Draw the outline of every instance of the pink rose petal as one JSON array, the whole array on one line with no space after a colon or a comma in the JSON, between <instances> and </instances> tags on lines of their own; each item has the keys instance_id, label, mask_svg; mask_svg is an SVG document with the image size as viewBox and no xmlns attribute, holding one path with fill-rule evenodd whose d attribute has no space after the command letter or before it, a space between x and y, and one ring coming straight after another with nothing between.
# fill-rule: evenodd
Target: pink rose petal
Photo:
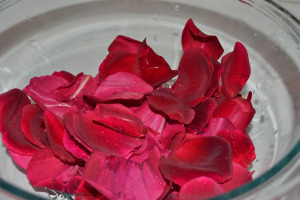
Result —
<instances>
[{"instance_id":1,"label":"pink rose petal","mask_svg":"<svg viewBox=\"0 0 300 200\"><path fill-rule=\"evenodd\" d=\"M28 165L33 156L34 155L22 155L8 150L8 152L15 164L16 164L20 167L26 171L28 167Z\"/></svg>"}]
</instances>

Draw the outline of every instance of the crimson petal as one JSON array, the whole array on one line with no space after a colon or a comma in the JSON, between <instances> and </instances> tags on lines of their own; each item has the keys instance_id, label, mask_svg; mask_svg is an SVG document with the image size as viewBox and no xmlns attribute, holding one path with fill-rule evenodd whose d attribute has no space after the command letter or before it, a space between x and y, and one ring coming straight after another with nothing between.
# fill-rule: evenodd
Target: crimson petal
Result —
<instances>
[{"instance_id":1,"label":"crimson petal","mask_svg":"<svg viewBox=\"0 0 300 200\"><path fill-rule=\"evenodd\" d=\"M30 162L27 169L26 175L32 186L36 187L40 187L58 190L63 192L72 193L69 187L67 187L70 179L78 173L78 166L70 166L64 163L59 159L54 156L51 149L42 149L37 152L33 157Z\"/></svg>"},{"instance_id":2,"label":"crimson petal","mask_svg":"<svg viewBox=\"0 0 300 200\"><path fill-rule=\"evenodd\" d=\"M26 105L30 104L30 101L26 95L21 90L17 89L13 89L9 91L0 95L0 131L2 134L2 141L7 148L9 150L15 153L23 155L33 155L39 148L27 140L22 131L21 124L22 110Z\"/></svg>"},{"instance_id":3,"label":"crimson petal","mask_svg":"<svg viewBox=\"0 0 300 200\"><path fill-rule=\"evenodd\" d=\"M217 182L212 179L208 177L203 176L191 180L182 186L181 190L180 191L179 196L181 200L204 200L223 194L224 192L222 188Z\"/></svg>"},{"instance_id":4,"label":"crimson petal","mask_svg":"<svg viewBox=\"0 0 300 200\"><path fill-rule=\"evenodd\" d=\"M189 49L195 47L200 48L206 52L209 56L216 60L218 60L223 53L223 49L217 37L216 36L208 35L199 30L195 25L192 19L189 19L186 24L183 30L182 35L182 43L183 51L185 52Z\"/></svg>"},{"instance_id":5,"label":"crimson petal","mask_svg":"<svg viewBox=\"0 0 300 200\"><path fill-rule=\"evenodd\" d=\"M195 114L194 110L189 107L184 103L178 99L176 98L171 89L167 88L161 88L163 89L158 89L151 92L146 96L147 99L151 108L157 111L165 113L170 118L174 120L176 120L182 123L189 124L193 119Z\"/></svg>"},{"instance_id":6,"label":"crimson petal","mask_svg":"<svg viewBox=\"0 0 300 200\"><path fill-rule=\"evenodd\" d=\"M49 111L45 111L44 114L46 130L47 130L47 136L49 143L54 155L55 155L63 161L67 161L68 163L72 163L76 161L76 157L75 159L69 152L67 152L64 146L63 140L65 131L65 128L62 121Z\"/></svg>"},{"instance_id":7,"label":"crimson petal","mask_svg":"<svg viewBox=\"0 0 300 200\"><path fill-rule=\"evenodd\" d=\"M165 147L171 150L175 150L182 141L184 139L185 133L185 129L183 124L180 124L167 122L162 132L162 136L164 139Z\"/></svg>"},{"instance_id":8,"label":"crimson petal","mask_svg":"<svg viewBox=\"0 0 300 200\"><path fill-rule=\"evenodd\" d=\"M164 177L169 180L181 186L192 179L196 178L200 176L206 176L213 179L218 182L224 182L231 178L232 174L232 165L230 144L224 139L219 137L201 136L194 135L190 134L186 134L186 138L182 143L181 147L174 151L169 154L167 158L162 157L160 160L159 166L161 170Z\"/></svg>"},{"instance_id":9,"label":"crimson petal","mask_svg":"<svg viewBox=\"0 0 300 200\"><path fill-rule=\"evenodd\" d=\"M218 132L222 130L226 130L233 131L235 130L235 127L229 119L225 118L213 118L210 123L210 125L208 129L205 133L201 134L204 136L217 136Z\"/></svg>"},{"instance_id":10,"label":"crimson petal","mask_svg":"<svg viewBox=\"0 0 300 200\"><path fill-rule=\"evenodd\" d=\"M133 99L137 100L142 98L143 97L145 93L151 92L154 89L142 79L139 77L131 73L125 72L118 72L105 78L97 89L95 95L100 101L112 100L117 99Z\"/></svg>"},{"instance_id":11,"label":"crimson petal","mask_svg":"<svg viewBox=\"0 0 300 200\"><path fill-rule=\"evenodd\" d=\"M22 155L8 150L8 152L10 156L14 162L15 163L20 167L26 171L28 167L28 165L33 156L34 155Z\"/></svg>"},{"instance_id":12,"label":"crimson petal","mask_svg":"<svg viewBox=\"0 0 300 200\"><path fill-rule=\"evenodd\" d=\"M214 118L226 118L230 120L236 128L242 130L240 131L244 131L250 123L256 112L252 105L250 101L247 100L240 97L236 97L236 98L226 100L218 106L214 114L213 115Z\"/></svg>"},{"instance_id":13,"label":"crimson petal","mask_svg":"<svg viewBox=\"0 0 300 200\"><path fill-rule=\"evenodd\" d=\"M138 64L141 72L140 77L155 88L155 87L159 86L174 77L176 74L170 67L163 57L160 56L155 53L152 49L152 48L148 46L145 39L141 44L140 48L137 55L138 57Z\"/></svg>"},{"instance_id":14,"label":"crimson petal","mask_svg":"<svg viewBox=\"0 0 300 200\"><path fill-rule=\"evenodd\" d=\"M159 151L155 148L150 154L149 158L142 163L138 163L124 159L119 157L111 156L106 156L106 157L95 154L92 154L90 159L86 166L83 177L87 182L101 193L111 199L134 199L155 200L160 197L164 190L165 182L158 168L158 161L160 156Z\"/></svg>"},{"instance_id":15,"label":"crimson petal","mask_svg":"<svg viewBox=\"0 0 300 200\"><path fill-rule=\"evenodd\" d=\"M220 185L224 191L224 192L228 192L251 181L252 181L252 173L250 172L246 169L240 165L234 162L233 163L233 173L232 178L228 181L224 183L220 184Z\"/></svg>"},{"instance_id":16,"label":"crimson petal","mask_svg":"<svg viewBox=\"0 0 300 200\"><path fill-rule=\"evenodd\" d=\"M211 86L214 68L211 60L201 49L197 48L189 48L183 55L180 61L178 69L178 78L173 89L174 93L176 97L190 106L193 107L200 103L204 98L206 93Z\"/></svg>"},{"instance_id":17,"label":"crimson petal","mask_svg":"<svg viewBox=\"0 0 300 200\"><path fill-rule=\"evenodd\" d=\"M72 83L75 79L77 77L72 74L66 71L61 71L59 72L55 72L51 75L55 76L60 77L64 79L69 83Z\"/></svg>"},{"instance_id":18,"label":"crimson petal","mask_svg":"<svg viewBox=\"0 0 300 200\"><path fill-rule=\"evenodd\" d=\"M141 42L134 39L130 38L126 36L118 35L110 45L108 49L109 52L117 51L122 50L132 53L137 53L140 47L141 43Z\"/></svg>"},{"instance_id":19,"label":"crimson petal","mask_svg":"<svg viewBox=\"0 0 300 200\"><path fill-rule=\"evenodd\" d=\"M255 152L255 148L252 142L252 141L246 132L243 132L237 129L237 130L232 131L232 132L228 130L223 130L219 131L217 135L225 139L230 143L232 152L232 160L246 168L250 166L253 161L255 160L256 156Z\"/></svg>"},{"instance_id":20,"label":"crimson petal","mask_svg":"<svg viewBox=\"0 0 300 200\"><path fill-rule=\"evenodd\" d=\"M250 76L251 70L247 51L243 44L239 42L236 42L233 52L231 52L224 56L221 61L224 67L224 70L221 76L223 91L226 97L228 98L232 98L238 95L239 93L243 88Z\"/></svg>"}]
</instances>

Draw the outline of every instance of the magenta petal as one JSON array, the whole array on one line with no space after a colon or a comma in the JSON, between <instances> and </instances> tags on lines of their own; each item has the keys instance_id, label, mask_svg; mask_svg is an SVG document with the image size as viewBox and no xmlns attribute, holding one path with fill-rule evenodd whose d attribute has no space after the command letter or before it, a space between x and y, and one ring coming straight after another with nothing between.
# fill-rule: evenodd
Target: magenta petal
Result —
<instances>
[{"instance_id":1,"label":"magenta petal","mask_svg":"<svg viewBox=\"0 0 300 200\"><path fill-rule=\"evenodd\" d=\"M181 200L203 200L211 198L224 193L223 189L222 188L217 182L210 178L203 176L191 180L182 186L179 196Z\"/></svg>"},{"instance_id":2,"label":"magenta petal","mask_svg":"<svg viewBox=\"0 0 300 200\"><path fill-rule=\"evenodd\" d=\"M162 57L158 55L153 51L151 47L148 46L145 39L141 44L140 48L137 55L138 57L138 64L141 72L140 77L155 88L155 87L159 86L163 83L164 83L174 77L176 74L170 67L163 57Z\"/></svg>"},{"instance_id":3,"label":"magenta petal","mask_svg":"<svg viewBox=\"0 0 300 200\"><path fill-rule=\"evenodd\" d=\"M134 39L130 38L126 36L118 35L110 45L108 49L109 52L117 51L122 50L132 53L137 53L140 47L141 43L141 42Z\"/></svg>"},{"instance_id":4,"label":"magenta petal","mask_svg":"<svg viewBox=\"0 0 300 200\"><path fill-rule=\"evenodd\" d=\"M134 111L134 113L143 123L146 127L150 128L154 131L161 133L164 128L164 127L166 120L164 116L160 114L156 113L151 110L147 101L144 101L144 103Z\"/></svg>"},{"instance_id":5,"label":"magenta petal","mask_svg":"<svg viewBox=\"0 0 300 200\"><path fill-rule=\"evenodd\" d=\"M189 19L186 24L183 30L182 35L182 43L183 51L185 52L189 49L195 47L200 48L206 52L209 56L216 60L218 60L223 53L223 49L217 37L216 36L208 35L199 30L195 25L192 19Z\"/></svg>"},{"instance_id":6,"label":"magenta petal","mask_svg":"<svg viewBox=\"0 0 300 200\"><path fill-rule=\"evenodd\" d=\"M155 200L160 197L164 190L165 182L158 168L159 152L157 149L154 149L147 160L140 164L135 162L124 159L119 157L109 156L104 157L96 154L92 154L90 159L87 164L83 176L84 179L92 186L107 197L111 199L132 199Z\"/></svg>"},{"instance_id":7,"label":"magenta petal","mask_svg":"<svg viewBox=\"0 0 300 200\"><path fill-rule=\"evenodd\" d=\"M246 168L250 166L253 161L255 160L256 156L255 152L255 148L252 142L252 141L246 132L243 132L237 129L238 130L231 131L227 130L223 130L219 131L217 135L225 139L230 143L232 151L232 160Z\"/></svg>"},{"instance_id":8,"label":"magenta petal","mask_svg":"<svg viewBox=\"0 0 300 200\"><path fill-rule=\"evenodd\" d=\"M30 101L26 95L21 90L17 89L13 89L9 91L0 95L0 131L2 134L2 141L7 148L9 150L22 155L33 155L39 148L27 140L22 131L21 124L22 111L24 107L30 103Z\"/></svg>"},{"instance_id":9,"label":"magenta petal","mask_svg":"<svg viewBox=\"0 0 300 200\"><path fill-rule=\"evenodd\" d=\"M22 130L26 139L30 141L32 143L41 148L43 148L47 146L48 145L43 142L47 140L46 137L43 115L43 113L41 109L35 104L29 104L25 106L24 106L22 114L21 124Z\"/></svg>"},{"instance_id":10,"label":"magenta petal","mask_svg":"<svg viewBox=\"0 0 300 200\"><path fill-rule=\"evenodd\" d=\"M134 74L126 72L118 72L105 78L97 89L95 95L101 101L111 100L118 99L137 99L135 100L141 99L144 95L146 93L150 92L154 89L142 79Z\"/></svg>"},{"instance_id":11,"label":"magenta petal","mask_svg":"<svg viewBox=\"0 0 300 200\"><path fill-rule=\"evenodd\" d=\"M13 161L20 167L25 170L27 170L28 166L29 163L33 156L34 155L23 155L16 153L12 151L8 151L9 154Z\"/></svg>"},{"instance_id":12,"label":"magenta petal","mask_svg":"<svg viewBox=\"0 0 300 200\"><path fill-rule=\"evenodd\" d=\"M106 127L110 128L115 131L120 133L123 134L134 137L144 137L147 133L148 131L140 119L138 119L135 115L130 109L125 106L121 104L99 104L96 108L99 114L92 120L95 122L103 125Z\"/></svg>"},{"instance_id":13,"label":"magenta petal","mask_svg":"<svg viewBox=\"0 0 300 200\"><path fill-rule=\"evenodd\" d=\"M52 189L57 190L64 192L71 192L67 186L70 179L77 174L77 166L70 166L64 163L54 156L51 149L41 149L34 155L29 164L27 170L26 175L32 186L36 187L40 187Z\"/></svg>"},{"instance_id":14,"label":"magenta petal","mask_svg":"<svg viewBox=\"0 0 300 200\"><path fill-rule=\"evenodd\" d=\"M23 90L27 95L31 97L36 104L43 110L48 110L55 114L61 118L62 118L64 113L66 112L72 107L70 103L58 102L55 97L55 90L60 87L69 84L65 79L57 76L43 76L41 77L35 77L31 79L29 85L24 88Z\"/></svg>"},{"instance_id":15,"label":"magenta petal","mask_svg":"<svg viewBox=\"0 0 300 200\"><path fill-rule=\"evenodd\" d=\"M207 131L201 135L210 136L217 136L218 132L222 130L226 130L233 131L235 130L235 127L229 119L225 118L213 118L210 123L210 125Z\"/></svg>"},{"instance_id":16,"label":"magenta petal","mask_svg":"<svg viewBox=\"0 0 300 200\"><path fill-rule=\"evenodd\" d=\"M186 134L186 137L181 147L174 151L169 154L167 158L161 157L159 165L161 170L164 177L169 180L181 186L192 179L196 178L200 176L206 176L213 179L218 182L224 182L231 178L232 174L232 165L230 144L224 139L219 137L201 136Z\"/></svg>"},{"instance_id":17,"label":"magenta petal","mask_svg":"<svg viewBox=\"0 0 300 200\"><path fill-rule=\"evenodd\" d=\"M211 120L213 113L215 110L217 106L217 104L215 100L211 98L200 103L194 108L195 112L195 116L193 120L190 124L186 126L186 132L194 134L197 134L205 131L205 127L208 126L208 125Z\"/></svg>"},{"instance_id":18,"label":"magenta petal","mask_svg":"<svg viewBox=\"0 0 300 200\"><path fill-rule=\"evenodd\" d=\"M176 97L190 106L193 107L200 103L204 98L206 93L211 86L214 68L211 60L201 49L197 48L189 48L183 55L180 61L178 69L178 78L173 89L174 93Z\"/></svg>"},{"instance_id":19,"label":"magenta petal","mask_svg":"<svg viewBox=\"0 0 300 200\"><path fill-rule=\"evenodd\" d=\"M236 128L242 130L240 131L244 131L250 123L256 112L251 103L247 100L240 97L236 97L236 98L226 100L218 106L213 116L215 118L228 118L233 124Z\"/></svg>"},{"instance_id":20,"label":"magenta petal","mask_svg":"<svg viewBox=\"0 0 300 200\"><path fill-rule=\"evenodd\" d=\"M194 110L189 107L178 99L176 98L171 89L165 88L161 88L163 89L159 89L155 90L147 95L146 97L148 101L151 108L159 112L165 113L169 118L186 124L190 123L193 119L195 114Z\"/></svg>"},{"instance_id":21,"label":"magenta petal","mask_svg":"<svg viewBox=\"0 0 300 200\"><path fill-rule=\"evenodd\" d=\"M222 184L219 185L223 188L224 192L228 192L251 181L252 181L252 173L250 172L246 169L240 165L236 163L233 162L233 173L232 178L228 181Z\"/></svg>"},{"instance_id":22,"label":"magenta petal","mask_svg":"<svg viewBox=\"0 0 300 200\"><path fill-rule=\"evenodd\" d=\"M246 49L242 43L236 42L233 52L230 53L224 56L221 61L224 67L224 70L221 77L222 81L223 92L227 98L232 98L238 95L239 93L243 88L248 79L249 79L251 71L248 56L247 50Z\"/></svg>"},{"instance_id":23,"label":"magenta petal","mask_svg":"<svg viewBox=\"0 0 300 200\"><path fill-rule=\"evenodd\" d=\"M75 136L79 142L89 149L89 150L98 151L108 155L115 155L123 157L133 150L141 145L140 139L128 136L121 133L117 132L98 123L93 120L97 119L101 115L99 111L95 110L84 114L74 114L68 117L72 121L70 125L74 127Z\"/></svg>"},{"instance_id":24,"label":"magenta petal","mask_svg":"<svg viewBox=\"0 0 300 200\"><path fill-rule=\"evenodd\" d=\"M76 157L75 159L69 152L67 152L64 146L63 141L65 130L64 126L62 121L49 111L45 111L44 113L46 130L47 132L47 136L51 149L52 150L54 155L61 159L63 161L67 161L68 163L72 163L76 161Z\"/></svg>"},{"instance_id":25,"label":"magenta petal","mask_svg":"<svg viewBox=\"0 0 300 200\"><path fill-rule=\"evenodd\" d=\"M51 75L55 76L65 79L68 83L72 83L75 79L77 77L72 74L66 71L61 71L59 72L55 72Z\"/></svg>"},{"instance_id":26,"label":"magenta petal","mask_svg":"<svg viewBox=\"0 0 300 200\"><path fill-rule=\"evenodd\" d=\"M165 148L167 148L171 150L175 150L177 147L182 141L185 135L185 129L183 124L181 124L171 123L167 122L162 132L162 137L164 138Z\"/></svg>"}]
</instances>

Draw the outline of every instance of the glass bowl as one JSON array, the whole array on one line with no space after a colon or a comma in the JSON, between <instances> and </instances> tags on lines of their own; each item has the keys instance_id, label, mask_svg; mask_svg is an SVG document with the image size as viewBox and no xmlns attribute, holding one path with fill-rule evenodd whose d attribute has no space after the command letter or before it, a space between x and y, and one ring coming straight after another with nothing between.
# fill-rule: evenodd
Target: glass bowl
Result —
<instances>
[{"instance_id":1,"label":"glass bowl","mask_svg":"<svg viewBox=\"0 0 300 200\"><path fill-rule=\"evenodd\" d=\"M254 181L214 199L299 199L300 169L300 58L300 21L276 1L266 0L201 0L100 0L96 1L88 0L53 0L49 1L29 0L1 0L0 8L0 94L14 88L22 88L29 83L30 78L53 73L54 71L65 70L76 74L83 71L87 74L96 74L100 63L108 53L106 49L117 35L125 35L140 40L147 38L147 42L158 54L163 56L174 70L177 66L182 53L181 46L181 33L185 23L191 17L198 27L205 32L218 37L225 50L224 54L231 51L236 41L242 42L248 50L252 73L243 94L249 91L253 92L253 104L257 112L248 129L249 134L255 145L257 156L249 170L254 171ZM31 187L23 171L17 168L8 155L6 148L0 143L0 199L70 199L72 196L58 194L53 191L49 194Z\"/></svg>"}]
</instances>

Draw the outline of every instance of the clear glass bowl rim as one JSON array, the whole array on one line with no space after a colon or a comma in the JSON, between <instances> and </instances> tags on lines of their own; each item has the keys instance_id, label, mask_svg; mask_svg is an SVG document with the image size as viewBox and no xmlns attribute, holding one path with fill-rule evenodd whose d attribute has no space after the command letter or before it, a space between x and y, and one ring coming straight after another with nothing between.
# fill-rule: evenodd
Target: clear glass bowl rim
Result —
<instances>
[{"instance_id":1,"label":"clear glass bowl rim","mask_svg":"<svg viewBox=\"0 0 300 200\"><path fill-rule=\"evenodd\" d=\"M298 156L300 151L300 139L296 144L284 158L277 163L269 170L254 180L225 194L212 198L211 200L227 200L237 197L250 191L253 189L258 187L280 172L282 170ZM17 187L12 184L5 181L0 178L0 192L2 190L13 196L20 197L23 199L40 200L45 200L45 199L37 196ZM300 20L287 10L278 3L272 0L261 0L265 2L277 11L281 12L286 18L295 23L300 31ZM5 4L6 2L5 0L3 1L0 0L0 4Z\"/></svg>"}]
</instances>

